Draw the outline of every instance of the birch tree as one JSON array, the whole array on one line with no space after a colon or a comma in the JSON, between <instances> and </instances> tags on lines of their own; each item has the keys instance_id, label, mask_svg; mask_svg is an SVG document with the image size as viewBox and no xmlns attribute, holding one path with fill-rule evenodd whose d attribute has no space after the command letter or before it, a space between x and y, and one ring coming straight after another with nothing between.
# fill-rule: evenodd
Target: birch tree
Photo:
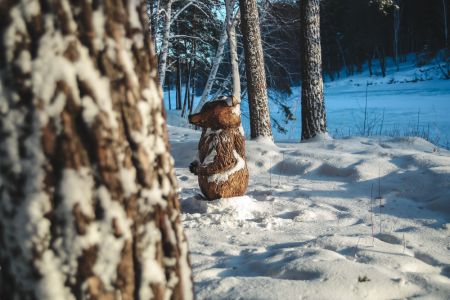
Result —
<instances>
[{"instance_id":1,"label":"birch tree","mask_svg":"<svg viewBox=\"0 0 450 300\"><path fill-rule=\"evenodd\" d=\"M172 25L175 23L181 14L191 7L195 7L201 11L206 15L202 8L203 3L195 0L190 0L184 3L177 9L173 12L173 5L179 0L165 0L165 4L164 8L162 12L164 15L164 23L162 32L161 47L159 54L159 63L158 67L161 86L164 86L166 76L167 68L167 64L171 39L175 37L172 33ZM158 10L158 18L160 14L161 14ZM156 39L156 45L158 42Z\"/></svg>"},{"instance_id":2,"label":"birch tree","mask_svg":"<svg viewBox=\"0 0 450 300\"><path fill-rule=\"evenodd\" d=\"M202 93L200 101L196 107L194 112L199 112L200 110L207 101L217 75L218 70L223 58L224 51L226 44L228 40L228 31L229 25L233 17L233 9L235 0L225 0L226 15L222 26L221 33L215 56L212 62L212 64L205 87Z\"/></svg>"},{"instance_id":3,"label":"birch tree","mask_svg":"<svg viewBox=\"0 0 450 300\"><path fill-rule=\"evenodd\" d=\"M239 16L239 11L232 20L230 20L227 26L228 41L229 47L231 65L232 81L232 95L236 98L240 100L241 98L241 89L239 67L239 60L237 48L236 26L236 22ZM227 3L228 10L234 6ZM226 2L232 2L233 5L234 0L226 0Z\"/></svg>"},{"instance_id":4,"label":"birch tree","mask_svg":"<svg viewBox=\"0 0 450 300\"><path fill-rule=\"evenodd\" d=\"M322 67L321 45L320 38L320 0L302 0L300 9L301 13L301 64L302 90L301 95L302 117L302 128L301 139L305 140L327 132L323 90Z\"/></svg>"},{"instance_id":5,"label":"birch tree","mask_svg":"<svg viewBox=\"0 0 450 300\"><path fill-rule=\"evenodd\" d=\"M165 77L167 66L167 59L169 48L170 29L172 24L172 6L173 0L166 0L166 3L164 11L164 26L162 38L161 49L159 56L159 63L158 67L159 73L159 77L162 88L165 82Z\"/></svg>"},{"instance_id":6,"label":"birch tree","mask_svg":"<svg viewBox=\"0 0 450 300\"><path fill-rule=\"evenodd\" d=\"M241 19L241 30L243 38L243 42L245 57L246 74L250 121L250 134L252 139L263 137L273 140L268 103L263 51L261 42L260 25L257 5L256 0L239 0Z\"/></svg>"},{"instance_id":7,"label":"birch tree","mask_svg":"<svg viewBox=\"0 0 450 300\"><path fill-rule=\"evenodd\" d=\"M172 160L169 150L161 92L157 79L156 58L146 26L145 4L137 1L99 0L92 4L80 1L29 0L29 1L0 1L0 113L0 299L192 299L192 283L186 240L182 230Z\"/></svg>"}]
</instances>

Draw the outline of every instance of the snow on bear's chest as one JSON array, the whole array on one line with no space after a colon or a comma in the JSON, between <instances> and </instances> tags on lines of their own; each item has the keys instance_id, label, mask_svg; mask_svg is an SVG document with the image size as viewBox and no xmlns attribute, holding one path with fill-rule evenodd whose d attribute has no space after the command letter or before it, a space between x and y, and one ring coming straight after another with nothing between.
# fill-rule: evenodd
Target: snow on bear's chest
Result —
<instances>
[{"instance_id":1,"label":"snow on bear's chest","mask_svg":"<svg viewBox=\"0 0 450 300\"><path fill-rule=\"evenodd\" d=\"M204 138L205 142L201 150L201 163L204 167L210 164L219 164L224 162L221 160L233 160L234 163L232 167L213 174L208 176L208 182L218 183L227 181L231 175L245 168L245 161L234 148L233 136L233 132L221 129L215 130L208 128L204 134ZM219 147L221 151L218 151Z\"/></svg>"}]
</instances>

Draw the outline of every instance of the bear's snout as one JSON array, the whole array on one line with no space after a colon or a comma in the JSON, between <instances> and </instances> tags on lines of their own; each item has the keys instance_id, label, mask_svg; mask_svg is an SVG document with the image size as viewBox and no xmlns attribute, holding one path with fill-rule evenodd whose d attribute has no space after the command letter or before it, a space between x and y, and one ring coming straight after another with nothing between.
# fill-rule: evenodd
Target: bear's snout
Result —
<instances>
[{"instance_id":1,"label":"bear's snout","mask_svg":"<svg viewBox=\"0 0 450 300\"><path fill-rule=\"evenodd\" d=\"M188 119L189 123L195 125L200 126L203 119L204 118L202 118L200 113L196 113L198 114L193 114L188 116Z\"/></svg>"}]
</instances>

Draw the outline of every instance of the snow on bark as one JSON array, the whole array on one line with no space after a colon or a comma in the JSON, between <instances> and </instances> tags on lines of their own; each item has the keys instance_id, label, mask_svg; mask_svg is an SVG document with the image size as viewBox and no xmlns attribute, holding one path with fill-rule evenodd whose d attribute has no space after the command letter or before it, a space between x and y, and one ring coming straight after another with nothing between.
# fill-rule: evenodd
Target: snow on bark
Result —
<instances>
[{"instance_id":1,"label":"snow on bark","mask_svg":"<svg viewBox=\"0 0 450 300\"><path fill-rule=\"evenodd\" d=\"M303 140L311 138L322 133L326 133L326 115L325 111L323 90L322 67L321 45L320 38L320 0L306 0L301 2L301 26L302 44L301 59L302 93L301 97L302 113L302 132L301 139Z\"/></svg>"},{"instance_id":2,"label":"snow on bark","mask_svg":"<svg viewBox=\"0 0 450 300\"><path fill-rule=\"evenodd\" d=\"M240 101L241 97L241 89L239 69L239 61L237 49L236 25L239 14L239 10L234 17L230 19L227 25L227 30L230 55L231 66L232 72L232 95ZM227 14L233 15L234 0L225 0Z\"/></svg>"},{"instance_id":3,"label":"snow on bark","mask_svg":"<svg viewBox=\"0 0 450 300\"><path fill-rule=\"evenodd\" d=\"M0 299L135 299L192 298L192 283L186 240L181 227L172 158L169 152L160 88L156 76L156 58L146 31L145 4L137 1L98 1L94 10L90 3L77 3L30 0L17 3L9 0L0 4L3 20L0 26L0 83L0 217Z\"/></svg>"},{"instance_id":4,"label":"snow on bark","mask_svg":"<svg viewBox=\"0 0 450 300\"><path fill-rule=\"evenodd\" d=\"M268 104L268 101L264 63L263 51L261 42L260 25L256 0L239 0L241 17L241 27L244 47L247 82L248 100L249 104L250 124L251 138L266 137L273 140Z\"/></svg>"},{"instance_id":5,"label":"snow on bark","mask_svg":"<svg viewBox=\"0 0 450 300\"><path fill-rule=\"evenodd\" d=\"M173 0L166 0L166 6L164 12L165 17L162 41L158 67L159 71L159 77L162 88L164 86L166 70L167 68L167 60L169 48L170 29L171 25L172 4Z\"/></svg>"},{"instance_id":6,"label":"snow on bark","mask_svg":"<svg viewBox=\"0 0 450 300\"><path fill-rule=\"evenodd\" d=\"M222 27L221 33L215 56L213 60L211 69L204 89L200 100L197 106L193 112L199 112L203 106L208 100L209 95L213 86L219 67L223 58L223 54L227 40L227 25L231 16L227 11L226 17L224 23Z\"/></svg>"}]
</instances>

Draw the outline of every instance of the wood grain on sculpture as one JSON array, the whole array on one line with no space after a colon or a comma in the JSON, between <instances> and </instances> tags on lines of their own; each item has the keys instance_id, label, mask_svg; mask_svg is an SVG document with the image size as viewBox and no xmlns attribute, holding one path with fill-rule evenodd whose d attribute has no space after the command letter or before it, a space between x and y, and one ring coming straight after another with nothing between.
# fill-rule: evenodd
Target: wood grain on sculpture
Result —
<instances>
[{"instance_id":1,"label":"wood grain on sculpture","mask_svg":"<svg viewBox=\"0 0 450 300\"><path fill-rule=\"evenodd\" d=\"M208 200L241 196L245 194L248 184L249 175L245 158L245 141L244 132L241 125L240 102L234 96L222 97L216 100L205 103L200 112L189 116L189 122L202 128L202 134L198 146L198 158L190 166L190 171L198 176L199 185L202 192Z\"/></svg>"}]
</instances>

